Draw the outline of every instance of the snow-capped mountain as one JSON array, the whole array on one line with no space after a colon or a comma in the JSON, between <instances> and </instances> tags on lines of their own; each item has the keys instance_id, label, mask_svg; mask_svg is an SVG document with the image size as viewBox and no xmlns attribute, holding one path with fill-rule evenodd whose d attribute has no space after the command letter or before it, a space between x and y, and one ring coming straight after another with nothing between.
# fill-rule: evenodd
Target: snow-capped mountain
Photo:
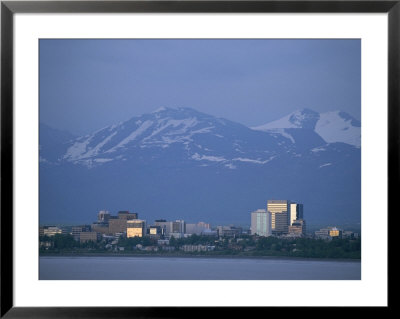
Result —
<instances>
[{"instance_id":1,"label":"snow-capped mountain","mask_svg":"<svg viewBox=\"0 0 400 319\"><path fill-rule=\"evenodd\" d=\"M90 134L76 138L41 125L40 134L40 222L89 222L96 219L97 210L107 209L113 212L120 210L133 210L151 223L155 218L184 219L189 222L204 220L213 223L249 223L250 212L259 208L264 208L268 199L277 198L296 200L303 203L307 222L358 222L360 218L360 195L361 181L360 148L351 143L335 143L336 133L329 140L330 126L336 131L342 122L350 126L346 131L359 127L354 119L340 113L328 116L308 110L293 113L280 121L261 130L249 128L241 124L186 108L161 108L153 112L134 117L126 121L105 127Z\"/></svg>"},{"instance_id":2,"label":"snow-capped mountain","mask_svg":"<svg viewBox=\"0 0 400 319\"><path fill-rule=\"evenodd\" d=\"M221 163L232 170L240 163L264 164L273 159L278 153L291 147L292 142L283 136L251 130L245 126L227 120L214 117L189 108L160 108L154 112L133 118L115 125L108 126L93 133L69 142L63 155L57 162L66 161L91 167L97 165L113 161L124 161L137 158L137 154L152 151L153 158L167 155L170 148L177 152L181 152L185 158L206 165L212 162Z\"/></svg>"},{"instance_id":3,"label":"snow-capped mountain","mask_svg":"<svg viewBox=\"0 0 400 319\"><path fill-rule=\"evenodd\" d=\"M328 143L340 142L360 147L361 145L361 123L349 114L341 111L335 111L323 113L320 114L309 109L304 109L293 112L282 118L254 128L252 129L267 132L277 132L288 135L287 129L293 129L298 128L314 130L322 139Z\"/></svg>"}]
</instances>

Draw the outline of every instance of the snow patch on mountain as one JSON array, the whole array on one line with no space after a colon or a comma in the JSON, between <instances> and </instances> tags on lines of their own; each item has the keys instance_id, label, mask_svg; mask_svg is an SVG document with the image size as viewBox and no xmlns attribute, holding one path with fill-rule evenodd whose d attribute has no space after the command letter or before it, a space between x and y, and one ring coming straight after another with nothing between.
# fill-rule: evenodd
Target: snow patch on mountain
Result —
<instances>
[{"instance_id":1,"label":"snow patch on mountain","mask_svg":"<svg viewBox=\"0 0 400 319\"><path fill-rule=\"evenodd\" d=\"M150 128L153 123L153 122L148 120L144 122L143 122L137 130L133 131L130 135L125 138L118 144L114 147L107 151L107 153L112 152L116 151L115 150L124 146L130 142L134 140L141 135L149 128Z\"/></svg>"},{"instance_id":2,"label":"snow patch on mountain","mask_svg":"<svg viewBox=\"0 0 400 319\"><path fill-rule=\"evenodd\" d=\"M234 165L230 163L228 164L227 164L224 166L230 169L234 169L238 168Z\"/></svg>"},{"instance_id":3,"label":"snow patch on mountain","mask_svg":"<svg viewBox=\"0 0 400 319\"><path fill-rule=\"evenodd\" d=\"M326 148L322 147L319 147L311 149L311 152L315 153L319 152L326 151Z\"/></svg>"},{"instance_id":4,"label":"snow patch on mountain","mask_svg":"<svg viewBox=\"0 0 400 319\"><path fill-rule=\"evenodd\" d=\"M266 160L263 160L257 159L258 160L246 158L234 158L233 161L248 162L258 164L265 164L271 161L274 157L270 157L270 158Z\"/></svg>"},{"instance_id":5,"label":"snow patch on mountain","mask_svg":"<svg viewBox=\"0 0 400 319\"><path fill-rule=\"evenodd\" d=\"M80 156L80 158L86 158L90 157L95 156L99 153L103 146L111 140L117 133L118 132L113 132L112 134L107 137L101 142L94 147L95 148L90 149L85 153Z\"/></svg>"},{"instance_id":6,"label":"snow patch on mountain","mask_svg":"<svg viewBox=\"0 0 400 319\"><path fill-rule=\"evenodd\" d=\"M87 150L87 147L91 140L91 137L87 137L86 139L81 142L75 142L72 146L68 148L66 154L64 155L64 159L72 160L76 160L81 158L83 154L85 154Z\"/></svg>"},{"instance_id":7,"label":"snow patch on mountain","mask_svg":"<svg viewBox=\"0 0 400 319\"><path fill-rule=\"evenodd\" d=\"M260 126L252 127L252 129L272 133L277 133L287 138L290 138L293 143L293 140L285 129L300 128L314 130L325 142L330 143L340 142L352 145L357 147L361 147L361 123L347 113L340 111L335 111L318 114L317 112L307 109L302 109L294 112L279 119Z\"/></svg>"},{"instance_id":8,"label":"snow patch on mountain","mask_svg":"<svg viewBox=\"0 0 400 319\"><path fill-rule=\"evenodd\" d=\"M320 119L317 123L315 128L315 132L321 136L326 142L330 143L337 142L341 142L353 145L359 147L361 146L361 127L357 125L358 123L351 117L347 116L347 114L343 112L330 112L324 113L320 115ZM357 126L353 125L356 124Z\"/></svg>"},{"instance_id":9,"label":"snow patch on mountain","mask_svg":"<svg viewBox=\"0 0 400 319\"><path fill-rule=\"evenodd\" d=\"M164 111L168 110L167 109L166 107L162 107L158 108L151 113L158 113Z\"/></svg>"},{"instance_id":10,"label":"snow patch on mountain","mask_svg":"<svg viewBox=\"0 0 400 319\"><path fill-rule=\"evenodd\" d=\"M288 139L294 144L295 142L294 138L291 136L293 135L291 135L286 132L285 133L285 129L281 129L278 128L274 129L269 130L269 132L274 133L275 133L284 137ZM276 137L276 135L273 136Z\"/></svg>"},{"instance_id":11,"label":"snow patch on mountain","mask_svg":"<svg viewBox=\"0 0 400 319\"><path fill-rule=\"evenodd\" d=\"M313 110L307 109L301 109L287 115L282 118L275 121L270 122L260 126L252 127L252 129L257 130L266 131L275 129L292 128L301 128L314 129L315 125L319 118L319 114Z\"/></svg>"},{"instance_id":12,"label":"snow patch on mountain","mask_svg":"<svg viewBox=\"0 0 400 319\"><path fill-rule=\"evenodd\" d=\"M224 157L214 156L201 155L197 153L196 153L190 157L193 159L199 161L203 160L215 162L223 162L227 160Z\"/></svg>"},{"instance_id":13,"label":"snow patch on mountain","mask_svg":"<svg viewBox=\"0 0 400 319\"><path fill-rule=\"evenodd\" d=\"M192 127L198 123L196 119L194 118L179 120L168 118L160 120L157 124L157 129L152 132L149 136L144 139L144 141L148 141L149 140L153 137L157 135L169 127L171 127L175 128L179 126L180 126L180 130L176 130L171 134L181 134L186 132L188 128Z\"/></svg>"},{"instance_id":14,"label":"snow patch on mountain","mask_svg":"<svg viewBox=\"0 0 400 319\"><path fill-rule=\"evenodd\" d=\"M332 163L327 163L320 165L319 168L320 168L332 165Z\"/></svg>"}]
</instances>

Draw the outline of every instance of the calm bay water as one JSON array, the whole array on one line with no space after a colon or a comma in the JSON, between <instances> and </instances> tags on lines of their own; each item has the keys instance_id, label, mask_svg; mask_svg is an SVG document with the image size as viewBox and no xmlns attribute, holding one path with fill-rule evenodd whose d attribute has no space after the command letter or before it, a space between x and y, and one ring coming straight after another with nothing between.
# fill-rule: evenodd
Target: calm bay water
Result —
<instances>
[{"instance_id":1,"label":"calm bay water","mask_svg":"<svg viewBox=\"0 0 400 319\"><path fill-rule=\"evenodd\" d=\"M109 256L105 257L40 257L39 279L44 280L361 280L361 261L337 261L315 260L281 259L274 258L260 259L189 257L116 257Z\"/></svg>"}]
</instances>

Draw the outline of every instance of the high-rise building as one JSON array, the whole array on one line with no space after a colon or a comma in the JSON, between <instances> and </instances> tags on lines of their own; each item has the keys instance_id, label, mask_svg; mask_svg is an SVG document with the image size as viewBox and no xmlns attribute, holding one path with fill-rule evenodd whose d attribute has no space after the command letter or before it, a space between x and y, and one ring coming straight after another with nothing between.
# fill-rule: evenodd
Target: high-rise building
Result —
<instances>
[{"instance_id":1,"label":"high-rise building","mask_svg":"<svg viewBox=\"0 0 400 319\"><path fill-rule=\"evenodd\" d=\"M266 237L271 235L272 234L271 221L271 213L263 209L259 209L254 212L251 213L251 234L253 235L264 236Z\"/></svg>"},{"instance_id":2,"label":"high-rise building","mask_svg":"<svg viewBox=\"0 0 400 319\"><path fill-rule=\"evenodd\" d=\"M101 210L100 212L99 210L98 217L98 222L103 223L108 222L108 219L109 221L111 215L110 214L109 212L105 210Z\"/></svg>"},{"instance_id":3,"label":"high-rise building","mask_svg":"<svg viewBox=\"0 0 400 319\"><path fill-rule=\"evenodd\" d=\"M172 232L175 233L180 233L184 234L186 230L186 224L184 220L176 220L176 221L172 223Z\"/></svg>"},{"instance_id":4,"label":"high-rise building","mask_svg":"<svg viewBox=\"0 0 400 319\"><path fill-rule=\"evenodd\" d=\"M143 237L146 233L146 222L143 220L135 219L131 219L133 220L128 220L126 221L126 225L127 229L126 230L127 234L127 238L136 237Z\"/></svg>"},{"instance_id":5,"label":"high-rise building","mask_svg":"<svg viewBox=\"0 0 400 319\"><path fill-rule=\"evenodd\" d=\"M267 211L271 213L271 226L273 234L288 234L288 228L290 221L290 200L268 200L267 205Z\"/></svg>"},{"instance_id":6,"label":"high-rise building","mask_svg":"<svg viewBox=\"0 0 400 319\"><path fill-rule=\"evenodd\" d=\"M303 219L303 204L295 203L290 203L290 224L288 225L292 225L295 220L299 219Z\"/></svg>"},{"instance_id":7,"label":"high-rise building","mask_svg":"<svg viewBox=\"0 0 400 319\"><path fill-rule=\"evenodd\" d=\"M128 211L119 211L117 215L118 216L110 216L109 221L108 219L109 234L112 234L123 233L127 232L127 221L131 220L135 220L139 217L137 213L131 213Z\"/></svg>"}]
</instances>

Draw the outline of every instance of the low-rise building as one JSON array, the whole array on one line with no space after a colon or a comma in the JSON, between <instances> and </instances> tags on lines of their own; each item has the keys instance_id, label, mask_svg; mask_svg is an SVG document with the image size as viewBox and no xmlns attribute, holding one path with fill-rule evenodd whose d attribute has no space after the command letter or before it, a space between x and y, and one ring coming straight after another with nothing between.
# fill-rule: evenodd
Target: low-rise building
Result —
<instances>
[{"instance_id":1,"label":"low-rise building","mask_svg":"<svg viewBox=\"0 0 400 319\"><path fill-rule=\"evenodd\" d=\"M126 221L127 225L127 231L126 229L127 238L136 237L143 237L146 233L146 224L144 220L134 219L130 220L128 220Z\"/></svg>"},{"instance_id":2,"label":"low-rise building","mask_svg":"<svg viewBox=\"0 0 400 319\"><path fill-rule=\"evenodd\" d=\"M234 237L238 236L242 234L242 228L240 227L236 227L231 225L229 226L217 226L217 230L219 238L220 237Z\"/></svg>"},{"instance_id":3,"label":"low-rise building","mask_svg":"<svg viewBox=\"0 0 400 319\"><path fill-rule=\"evenodd\" d=\"M335 238L341 238L342 236L342 231L338 229L335 227L333 227L329 232L329 236Z\"/></svg>"},{"instance_id":4,"label":"low-rise building","mask_svg":"<svg viewBox=\"0 0 400 319\"><path fill-rule=\"evenodd\" d=\"M352 231L342 231L342 238L346 238L355 239L359 237L359 234Z\"/></svg>"},{"instance_id":5,"label":"low-rise building","mask_svg":"<svg viewBox=\"0 0 400 319\"><path fill-rule=\"evenodd\" d=\"M206 229L202 231L201 234L201 235L208 236L218 236L218 231L216 230Z\"/></svg>"},{"instance_id":6,"label":"low-rise building","mask_svg":"<svg viewBox=\"0 0 400 319\"><path fill-rule=\"evenodd\" d=\"M342 234L342 231L335 227L326 227L314 232L315 237L321 239L325 239L340 238Z\"/></svg>"},{"instance_id":7,"label":"low-rise building","mask_svg":"<svg viewBox=\"0 0 400 319\"><path fill-rule=\"evenodd\" d=\"M157 239L157 244L160 246L164 246L169 245L169 239L159 239L158 241Z\"/></svg>"},{"instance_id":8,"label":"low-rise building","mask_svg":"<svg viewBox=\"0 0 400 319\"><path fill-rule=\"evenodd\" d=\"M108 224L109 222L109 234L124 233L126 233L127 229L127 219L111 218L110 217Z\"/></svg>"},{"instance_id":9,"label":"low-rise building","mask_svg":"<svg viewBox=\"0 0 400 319\"><path fill-rule=\"evenodd\" d=\"M85 231L87 232L82 232L80 233L80 237L79 241L82 243L88 242L90 241L97 242L99 239L101 235L99 233L92 231Z\"/></svg>"},{"instance_id":10,"label":"low-rise building","mask_svg":"<svg viewBox=\"0 0 400 319\"><path fill-rule=\"evenodd\" d=\"M215 249L215 246L203 245L184 245L180 247L180 249L186 252L196 252L211 251Z\"/></svg>"},{"instance_id":11,"label":"low-rise building","mask_svg":"<svg viewBox=\"0 0 400 319\"><path fill-rule=\"evenodd\" d=\"M96 222L91 225L91 230L102 234L109 234L109 224L105 222Z\"/></svg>"},{"instance_id":12,"label":"low-rise building","mask_svg":"<svg viewBox=\"0 0 400 319\"><path fill-rule=\"evenodd\" d=\"M182 238L186 235L185 234L180 232L173 232L169 234L169 238L173 238L172 237L177 239Z\"/></svg>"},{"instance_id":13,"label":"low-rise building","mask_svg":"<svg viewBox=\"0 0 400 319\"><path fill-rule=\"evenodd\" d=\"M80 234L83 232L90 232L91 230L91 229L90 225L82 225L80 226L73 226L72 229L72 234L73 238L77 241L80 241Z\"/></svg>"},{"instance_id":14,"label":"low-rise building","mask_svg":"<svg viewBox=\"0 0 400 319\"><path fill-rule=\"evenodd\" d=\"M39 229L39 234L43 233L41 234L44 236L54 236L56 234L62 234L62 229L60 227L54 226L45 226L41 229L43 230Z\"/></svg>"},{"instance_id":15,"label":"low-rise building","mask_svg":"<svg viewBox=\"0 0 400 319\"><path fill-rule=\"evenodd\" d=\"M296 236L301 237L306 235L306 225L305 220L301 219L296 219L298 220L293 221L291 226L289 226L289 234L293 236Z\"/></svg>"},{"instance_id":16,"label":"low-rise building","mask_svg":"<svg viewBox=\"0 0 400 319\"><path fill-rule=\"evenodd\" d=\"M162 230L160 226L149 226L147 230L147 234L151 237L159 238L162 234Z\"/></svg>"},{"instance_id":17,"label":"low-rise building","mask_svg":"<svg viewBox=\"0 0 400 319\"><path fill-rule=\"evenodd\" d=\"M196 224L186 224L186 234L192 234L201 235L203 231L210 230L210 224L204 223L205 222L200 222Z\"/></svg>"}]
</instances>

